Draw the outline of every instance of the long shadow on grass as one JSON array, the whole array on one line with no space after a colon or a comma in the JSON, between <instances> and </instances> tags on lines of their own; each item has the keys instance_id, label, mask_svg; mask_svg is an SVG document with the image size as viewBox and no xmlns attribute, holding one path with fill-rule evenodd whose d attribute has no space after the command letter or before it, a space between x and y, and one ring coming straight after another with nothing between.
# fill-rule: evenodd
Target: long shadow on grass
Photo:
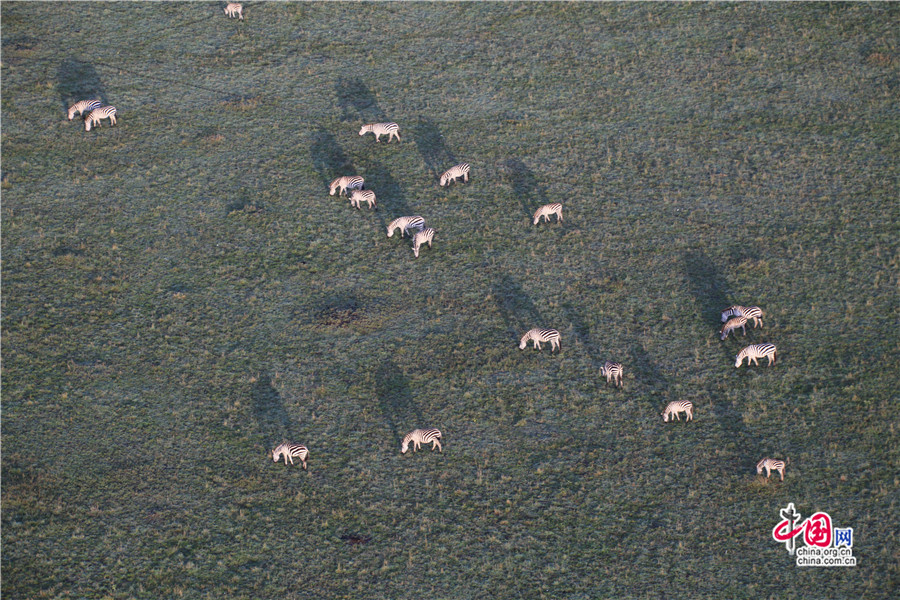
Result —
<instances>
[{"instance_id":1,"label":"long shadow on grass","mask_svg":"<svg viewBox=\"0 0 900 600\"><path fill-rule=\"evenodd\" d=\"M415 401L409 386L408 379L391 359L387 359L376 371L375 391L380 407L395 439L398 444L405 434L415 428L429 426L423 419L421 412Z\"/></svg>"},{"instance_id":2,"label":"long shadow on grass","mask_svg":"<svg viewBox=\"0 0 900 600\"><path fill-rule=\"evenodd\" d=\"M525 294L520 284L510 276L504 273L494 278L492 294L503 319L507 326L509 337L518 341L525 332L536 327L553 327L545 323L540 312L529 297Z\"/></svg>"},{"instance_id":3,"label":"long shadow on grass","mask_svg":"<svg viewBox=\"0 0 900 600\"><path fill-rule=\"evenodd\" d=\"M510 159L504 164L503 179L512 186L513 192L520 203L524 214L530 218L537 208L548 203L546 194L541 187L532 171L519 159Z\"/></svg>"},{"instance_id":4,"label":"long shadow on grass","mask_svg":"<svg viewBox=\"0 0 900 600\"><path fill-rule=\"evenodd\" d=\"M252 410L258 425L261 437L265 440L267 447L272 447L283 441L290 441L291 427L291 422L279 393L273 385L271 379L267 374L263 374L253 385L251 390Z\"/></svg>"},{"instance_id":5,"label":"long shadow on grass","mask_svg":"<svg viewBox=\"0 0 900 600\"><path fill-rule=\"evenodd\" d=\"M322 128L312 134L312 142L310 148L310 154L312 158L313 166L326 188L338 177L346 175L355 175L359 174L349 158L331 134Z\"/></svg>"},{"instance_id":6,"label":"long shadow on grass","mask_svg":"<svg viewBox=\"0 0 900 600\"><path fill-rule=\"evenodd\" d=\"M104 105L108 104L104 87L95 69L91 64L71 58L63 61L60 65L57 72L57 91L64 108L66 109L77 101L89 99L100 99Z\"/></svg>"},{"instance_id":7,"label":"long shadow on grass","mask_svg":"<svg viewBox=\"0 0 900 600\"><path fill-rule=\"evenodd\" d=\"M682 261L687 278L699 312L699 318L703 324L719 324L720 311L729 305L726 282L716 265L703 250L694 250L683 253ZM713 412L721 429L741 448L745 450L744 454L756 456L758 448L758 441L745 426L740 412L720 402L713 402ZM726 364L733 363L735 352L723 343L720 347ZM731 466L737 468L745 468L744 461Z\"/></svg>"},{"instance_id":8,"label":"long shadow on grass","mask_svg":"<svg viewBox=\"0 0 900 600\"><path fill-rule=\"evenodd\" d=\"M374 122L382 122L387 120L372 91L362 82L355 78L341 77L335 85L335 92L342 112L341 121L359 121L361 125Z\"/></svg>"},{"instance_id":9,"label":"long shadow on grass","mask_svg":"<svg viewBox=\"0 0 900 600\"><path fill-rule=\"evenodd\" d=\"M447 147L441 132L433 121L426 117L420 117L412 129L412 135L417 148L427 168L436 179L445 171L457 164L456 157Z\"/></svg>"}]
</instances>

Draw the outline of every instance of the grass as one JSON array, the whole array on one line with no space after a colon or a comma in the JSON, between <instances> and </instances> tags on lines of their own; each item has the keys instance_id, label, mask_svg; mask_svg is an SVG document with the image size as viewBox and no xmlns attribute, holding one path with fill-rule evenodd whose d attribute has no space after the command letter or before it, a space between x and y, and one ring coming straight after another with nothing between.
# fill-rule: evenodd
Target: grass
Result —
<instances>
[{"instance_id":1,"label":"grass","mask_svg":"<svg viewBox=\"0 0 900 600\"><path fill-rule=\"evenodd\" d=\"M695 597L888 598L898 586L897 493L898 318L896 34L900 14L894 5L246 3L244 23L226 19L219 4L92 3L73 10L61 3L2 3L3 596L18 598L500 597L505 598ZM854 527L855 569L799 569L769 533L788 501L804 515L827 510L839 527ZM68 102L90 93L118 106L119 125L89 132L64 117ZM718 311L732 303L756 303L766 311L765 328L720 342ZM420 213L437 232L433 247L414 260L409 242L384 236L390 219ZM328 181L355 172L378 194L378 211L358 210L326 194ZM444 452L400 456L402 434L429 425L444 431ZM520 334L537 325L562 331L561 354L517 350ZM777 366L733 369L734 356L745 343L777 343ZM273 464L267 452L285 438L310 447L309 472ZM360 124L384 119L399 122L403 143L381 144L357 135ZM757 477L753 467L763 455L790 459L784 483ZM666 402L684 398L696 404L693 422L662 423ZM472 163L471 182L440 189L439 172L463 160ZM564 203L565 222L531 226L534 209L556 200ZM625 390L608 387L598 371L607 359L625 364Z\"/></svg>"}]
</instances>

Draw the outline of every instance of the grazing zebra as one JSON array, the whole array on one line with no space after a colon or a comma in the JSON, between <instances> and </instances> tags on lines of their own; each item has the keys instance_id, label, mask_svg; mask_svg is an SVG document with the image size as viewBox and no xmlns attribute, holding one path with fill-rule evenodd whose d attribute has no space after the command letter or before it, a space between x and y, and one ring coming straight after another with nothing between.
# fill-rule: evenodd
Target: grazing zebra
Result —
<instances>
[{"instance_id":1,"label":"grazing zebra","mask_svg":"<svg viewBox=\"0 0 900 600\"><path fill-rule=\"evenodd\" d=\"M96 126L98 129L101 125L101 120L105 118L109 118L112 126L116 124L116 115L117 111L115 107L108 105L97 108L86 114L85 121L85 130L90 131L92 126Z\"/></svg>"},{"instance_id":2,"label":"grazing zebra","mask_svg":"<svg viewBox=\"0 0 900 600\"><path fill-rule=\"evenodd\" d=\"M556 214L559 222L563 220L562 215L562 203L554 203L541 206L534 215L532 224L537 225L541 217L544 217L546 223L550 220L550 215Z\"/></svg>"},{"instance_id":3,"label":"grazing zebra","mask_svg":"<svg viewBox=\"0 0 900 600\"><path fill-rule=\"evenodd\" d=\"M75 113L82 115L94 109L99 108L103 103L99 100L93 99L95 100L84 100L77 102L68 109L68 120L73 120Z\"/></svg>"},{"instance_id":4,"label":"grazing zebra","mask_svg":"<svg viewBox=\"0 0 900 600\"><path fill-rule=\"evenodd\" d=\"M757 323L761 328L763 325L762 318L763 312L758 306L745 307L738 305L733 305L723 311L721 315L721 322L725 323L730 317L738 317L742 316L752 320L755 328L757 327Z\"/></svg>"},{"instance_id":5,"label":"grazing zebra","mask_svg":"<svg viewBox=\"0 0 900 600\"><path fill-rule=\"evenodd\" d=\"M777 349L775 345L767 343L751 345L741 350L736 357L735 367L739 369L745 357L748 358L748 366L752 363L758 365L757 358L768 357L769 361L768 365L771 366L776 360Z\"/></svg>"},{"instance_id":6,"label":"grazing zebra","mask_svg":"<svg viewBox=\"0 0 900 600\"><path fill-rule=\"evenodd\" d=\"M363 125L359 133L360 136L370 132L375 135L376 142L379 142L380 135L384 134L388 134L388 143L395 135L399 143L400 140L398 123L390 122L385 122L383 123L378 123Z\"/></svg>"},{"instance_id":7,"label":"grazing zebra","mask_svg":"<svg viewBox=\"0 0 900 600\"><path fill-rule=\"evenodd\" d=\"M686 421L692 420L693 404L689 401L671 401L666 407L662 415L664 418L664 422L668 422L670 416L680 421L679 413L683 411L686 415Z\"/></svg>"},{"instance_id":8,"label":"grazing zebra","mask_svg":"<svg viewBox=\"0 0 900 600\"><path fill-rule=\"evenodd\" d=\"M306 460L308 455L308 449L302 444L282 443L273 450L273 461L277 463L282 456L286 465L290 459L290 464L294 465L293 458L297 458L301 461L303 469L307 470L307 464Z\"/></svg>"},{"instance_id":9,"label":"grazing zebra","mask_svg":"<svg viewBox=\"0 0 900 600\"><path fill-rule=\"evenodd\" d=\"M623 385L622 380L624 371L621 363L606 361L603 367L601 367L600 374L606 377L607 383L614 382L619 388Z\"/></svg>"},{"instance_id":10,"label":"grazing zebra","mask_svg":"<svg viewBox=\"0 0 900 600\"><path fill-rule=\"evenodd\" d=\"M423 244L427 243L430 249L432 246L432 242L435 232L434 228L426 228L416 233L413 239L413 249L415 257L418 258L420 248Z\"/></svg>"},{"instance_id":11,"label":"grazing zebra","mask_svg":"<svg viewBox=\"0 0 900 600\"><path fill-rule=\"evenodd\" d=\"M459 177L463 177L463 182L468 182L468 176L470 169L470 165L467 163L461 163L451 168L442 174L440 178L440 186L449 186L449 184L455 182Z\"/></svg>"},{"instance_id":12,"label":"grazing zebra","mask_svg":"<svg viewBox=\"0 0 900 600\"><path fill-rule=\"evenodd\" d=\"M741 328L745 336L746 334L745 326L747 322L747 318L742 316L738 316L730 319L723 326L720 331L721 340L725 340L731 332L739 328Z\"/></svg>"},{"instance_id":13,"label":"grazing zebra","mask_svg":"<svg viewBox=\"0 0 900 600\"><path fill-rule=\"evenodd\" d=\"M243 20L242 11L242 5L239 3L228 3L224 10L225 14L229 17L232 18L236 16L241 20Z\"/></svg>"},{"instance_id":14,"label":"grazing zebra","mask_svg":"<svg viewBox=\"0 0 900 600\"><path fill-rule=\"evenodd\" d=\"M520 341L519 349L524 349L529 341L533 341L533 347L538 350L541 350L541 342L549 342L551 345L551 352L555 349L561 351L560 338L560 333L554 329L533 328L524 334Z\"/></svg>"},{"instance_id":15,"label":"grazing zebra","mask_svg":"<svg viewBox=\"0 0 900 600\"><path fill-rule=\"evenodd\" d=\"M769 458L765 458L757 464L757 473L761 474L764 468L766 471L766 477L769 478L771 471L778 471L781 477L782 482L784 479L785 462L783 461Z\"/></svg>"},{"instance_id":16,"label":"grazing zebra","mask_svg":"<svg viewBox=\"0 0 900 600\"><path fill-rule=\"evenodd\" d=\"M365 201L370 209L376 204L376 197L374 192L370 190L362 190L354 189L350 195L350 199L351 205L354 205L358 209L360 209L360 201Z\"/></svg>"},{"instance_id":17,"label":"grazing zebra","mask_svg":"<svg viewBox=\"0 0 900 600\"><path fill-rule=\"evenodd\" d=\"M424 228L424 218L420 216L404 216L394 220L388 225L387 232L387 237L392 237L395 230L400 228L401 232L401 237L404 237L407 231L413 229L420 231Z\"/></svg>"},{"instance_id":18,"label":"grazing zebra","mask_svg":"<svg viewBox=\"0 0 900 600\"><path fill-rule=\"evenodd\" d=\"M406 435L402 440L401 453L404 454L407 452L410 442L413 442L413 452L417 451L422 444L432 443L432 451L436 448L442 453L442 447L440 441L442 434L438 429L431 428L427 429L416 429Z\"/></svg>"},{"instance_id":19,"label":"grazing zebra","mask_svg":"<svg viewBox=\"0 0 900 600\"><path fill-rule=\"evenodd\" d=\"M335 179L330 185L330 195L334 196L339 187L338 195L347 194L347 190L357 189L361 190L364 186L364 179L360 176L345 176Z\"/></svg>"}]
</instances>

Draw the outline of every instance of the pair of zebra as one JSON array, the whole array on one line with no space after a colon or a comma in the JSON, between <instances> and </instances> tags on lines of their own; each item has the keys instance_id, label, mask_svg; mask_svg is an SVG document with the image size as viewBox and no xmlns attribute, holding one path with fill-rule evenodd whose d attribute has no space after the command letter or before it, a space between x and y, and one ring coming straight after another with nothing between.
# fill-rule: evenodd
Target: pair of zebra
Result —
<instances>
[{"instance_id":1,"label":"pair of zebra","mask_svg":"<svg viewBox=\"0 0 900 600\"><path fill-rule=\"evenodd\" d=\"M435 448L442 452L442 447L440 441L442 434L438 429L429 428L427 429L416 429L409 433L403 438L401 446L401 453L405 454L408 450L410 442L412 443L414 452L418 451L422 444L432 443L432 452ZM295 457L301 462L303 469L307 471L307 460L309 452L305 445L285 442L273 449L272 453L273 461L277 463L282 457L286 465L290 462L293 466Z\"/></svg>"},{"instance_id":2,"label":"pair of zebra","mask_svg":"<svg viewBox=\"0 0 900 600\"><path fill-rule=\"evenodd\" d=\"M533 342L533 347L538 350L541 350L541 343L550 343L551 347L551 352L555 349L561 351L560 334L558 330L554 329L534 328L525 333L520 340L519 349L524 350L529 341ZM605 376L608 384L612 382L619 388L623 385L623 379L624 369L621 363L609 361L606 361L600 372L601 376Z\"/></svg>"},{"instance_id":3,"label":"pair of zebra","mask_svg":"<svg viewBox=\"0 0 900 600\"><path fill-rule=\"evenodd\" d=\"M360 128L359 135L363 136L367 133L373 133L375 137L375 141L379 143L381 135L388 135L388 143L395 137L400 143L399 128L398 123L392 122L382 122L378 123L366 124ZM467 163L461 163L452 167L443 173L440 178L440 186L445 187L462 177L464 182L468 182L468 176L471 166Z\"/></svg>"},{"instance_id":4,"label":"pair of zebra","mask_svg":"<svg viewBox=\"0 0 900 600\"><path fill-rule=\"evenodd\" d=\"M370 190L364 190L364 178L360 176L343 176L332 181L330 185L330 195L347 195L352 205L359 209L361 208L360 203L364 200L370 209L376 206L376 197L374 192Z\"/></svg>"},{"instance_id":5,"label":"pair of zebra","mask_svg":"<svg viewBox=\"0 0 900 600\"><path fill-rule=\"evenodd\" d=\"M68 109L68 120L72 121L76 113L84 118L85 127L85 131L90 131L93 126L100 127L101 120L106 118L110 119L111 125L115 125L117 109L113 106L109 105L104 106L100 100L96 99L78 101Z\"/></svg>"},{"instance_id":6,"label":"pair of zebra","mask_svg":"<svg viewBox=\"0 0 900 600\"><path fill-rule=\"evenodd\" d=\"M721 312L721 321L724 325L720 331L720 339L725 340L729 334L740 327L746 336L746 325L749 320L753 320L754 328L763 326L762 318L764 313L759 307L755 306L746 307L738 305L733 305ZM746 357L749 367L750 363L758 365L757 359L765 357L769 360L768 364L772 365L777 359L777 349L775 345L768 343L749 345L742 349L736 357L735 367L739 368Z\"/></svg>"},{"instance_id":7,"label":"pair of zebra","mask_svg":"<svg viewBox=\"0 0 900 600\"><path fill-rule=\"evenodd\" d=\"M399 229L401 233L401 238L405 236L408 231L413 240L413 249L415 257L418 258L420 249L423 244L427 243L430 249L436 231L432 228L426 228L424 218L420 216L405 216L392 220L387 227L387 237L392 237L395 231Z\"/></svg>"}]
</instances>

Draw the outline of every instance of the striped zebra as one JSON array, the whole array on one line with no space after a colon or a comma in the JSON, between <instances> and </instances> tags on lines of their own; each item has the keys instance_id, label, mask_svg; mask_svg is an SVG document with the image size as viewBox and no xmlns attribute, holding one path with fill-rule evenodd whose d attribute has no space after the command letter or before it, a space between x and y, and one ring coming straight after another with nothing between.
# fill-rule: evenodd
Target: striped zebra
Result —
<instances>
[{"instance_id":1,"label":"striped zebra","mask_svg":"<svg viewBox=\"0 0 900 600\"><path fill-rule=\"evenodd\" d=\"M376 197L374 192L370 190L362 190L354 189L350 195L350 203L358 209L360 209L360 201L365 201L370 209L376 204Z\"/></svg>"},{"instance_id":2,"label":"striped zebra","mask_svg":"<svg viewBox=\"0 0 900 600\"><path fill-rule=\"evenodd\" d=\"M273 461L277 463L282 456L286 465L290 459L290 464L294 464L293 459L297 458L301 461L303 469L307 470L307 464L306 460L308 456L308 449L302 444L282 443L273 450Z\"/></svg>"},{"instance_id":3,"label":"striped zebra","mask_svg":"<svg viewBox=\"0 0 900 600\"><path fill-rule=\"evenodd\" d=\"M339 190L338 195L347 194L347 190L357 189L361 190L364 186L364 178L360 176L344 176L338 178L331 182L330 187L330 195L334 195Z\"/></svg>"},{"instance_id":4,"label":"striped zebra","mask_svg":"<svg viewBox=\"0 0 900 600\"><path fill-rule=\"evenodd\" d=\"M470 169L470 165L467 163L461 163L445 171L440 178L440 187L449 186L450 183L454 183L459 177L462 177L464 182L468 182L468 176Z\"/></svg>"},{"instance_id":5,"label":"striped zebra","mask_svg":"<svg viewBox=\"0 0 900 600\"><path fill-rule=\"evenodd\" d=\"M738 316L730 319L724 324L720 331L720 339L725 340L731 332L736 330L737 328L741 328L745 336L746 334L746 328L747 318L742 316Z\"/></svg>"},{"instance_id":6,"label":"striped zebra","mask_svg":"<svg viewBox=\"0 0 900 600\"><path fill-rule=\"evenodd\" d=\"M384 122L382 123L378 123L363 125L360 130L359 135L362 136L367 133L372 132L375 136L376 142L379 142L380 135L384 134L388 135L388 143L395 135L399 143L400 140L398 123L390 122Z\"/></svg>"},{"instance_id":7,"label":"striped zebra","mask_svg":"<svg viewBox=\"0 0 900 600\"><path fill-rule=\"evenodd\" d=\"M413 249L415 257L418 258L420 248L423 244L427 243L430 249L432 246L432 242L435 232L434 228L426 228L416 233L413 239Z\"/></svg>"},{"instance_id":8,"label":"striped zebra","mask_svg":"<svg viewBox=\"0 0 900 600\"><path fill-rule=\"evenodd\" d=\"M90 131L93 125L99 128L101 125L101 120L105 118L109 118L112 126L116 124L116 115L117 111L115 107L108 105L97 108L86 114L85 121L85 130Z\"/></svg>"},{"instance_id":9,"label":"striped zebra","mask_svg":"<svg viewBox=\"0 0 900 600\"><path fill-rule=\"evenodd\" d=\"M747 346L739 352L736 358L735 367L738 368L742 365L744 358L748 358L748 366L752 363L758 365L757 358L767 357L769 360L768 365L771 366L776 360L777 349L775 345L766 343Z\"/></svg>"},{"instance_id":10,"label":"striped zebra","mask_svg":"<svg viewBox=\"0 0 900 600\"><path fill-rule=\"evenodd\" d=\"M102 106L102 101L95 99L91 100L84 100L74 103L68 110L68 120L73 120L75 114L84 115L84 114Z\"/></svg>"},{"instance_id":11,"label":"striped zebra","mask_svg":"<svg viewBox=\"0 0 900 600\"><path fill-rule=\"evenodd\" d=\"M432 443L432 451L436 448L442 453L442 447L440 441L442 434L438 429L432 428L427 429L416 429L409 433L403 438L401 448L401 453L405 454L409 447L411 441L413 444L413 451L416 452L422 444Z\"/></svg>"},{"instance_id":12,"label":"striped zebra","mask_svg":"<svg viewBox=\"0 0 900 600\"><path fill-rule=\"evenodd\" d=\"M420 231L424 228L424 218L420 216L404 216L393 220L387 227L387 237L392 237L396 229L400 229L401 233L401 237L404 237L407 231L414 229ZM414 234L410 233L411 237Z\"/></svg>"},{"instance_id":13,"label":"striped zebra","mask_svg":"<svg viewBox=\"0 0 900 600\"><path fill-rule=\"evenodd\" d=\"M550 329L534 328L525 333L521 339L519 346L520 350L524 349L529 341L533 341L533 347L538 350L541 350L541 343L549 342L551 345L551 352L555 349L561 351L560 338L560 333L554 329Z\"/></svg>"},{"instance_id":14,"label":"striped zebra","mask_svg":"<svg viewBox=\"0 0 900 600\"><path fill-rule=\"evenodd\" d=\"M617 387L621 387L623 384L622 380L624 372L622 364L617 362L606 361L600 371L601 376L605 376L608 384L612 381Z\"/></svg>"},{"instance_id":15,"label":"striped zebra","mask_svg":"<svg viewBox=\"0 0 900 600\"><path fill-rule=\"evenodd\" d=\"M243 20L242 11L242 5L239 3L228 3L224 10L225 14L230 18L237 16L241 20Z\"/></svg>"},{"instance_id":16,"label":"striped zebra","mask_svg":"<svg viewBox=\"0 0 900 600\"><path fill-rule=\"evenodd\" d=\"M550 220L550 215L556 214L559 222L563 220L562 215L562 203L552 203L543 206L538 209L534 215L532 224L537 225L541 217L544 217L546 223Z\"/></svg>"},{"instance_id":17,"label":"striped zebra","mask_svg":"<svg viewBox=\"0 0 900 600\"><path fill-rule=\"evenodd\" d=\"M784 476L785 462L783 461L769 458L765 458L757 464L757 473L761 474L764 468L766 471L766 478L769 478L771 471L778 471L783 482Z\"/></svg>"},{"instance_id":18,"label":"striped zebra","mask_svg":"<svg viewBox=\"0 0 900 600\"><path fill-rule=\"evenodd\" d=\"M753 320L754 328L763 326L762 318L764 314L762 310L759 307L755 306L746 307L738 305L733 305L721 312L721 322L724 323L731 317L738 317L742 316Z\"/></svg>"},{"instance_id":19,"label":"striped zebra","mask_svg":"<svg viewBox=\"0 0 900 600\"><path fill-rule=\"evenodd\" d=\"M664 422L668 422L670 416L675 419L680 421L679 413L683 411L686 415L686 421L692 420L693 404L689 401L671 401L666 407L662 415L664 419Z\"/></svg>"}]
</instances>

